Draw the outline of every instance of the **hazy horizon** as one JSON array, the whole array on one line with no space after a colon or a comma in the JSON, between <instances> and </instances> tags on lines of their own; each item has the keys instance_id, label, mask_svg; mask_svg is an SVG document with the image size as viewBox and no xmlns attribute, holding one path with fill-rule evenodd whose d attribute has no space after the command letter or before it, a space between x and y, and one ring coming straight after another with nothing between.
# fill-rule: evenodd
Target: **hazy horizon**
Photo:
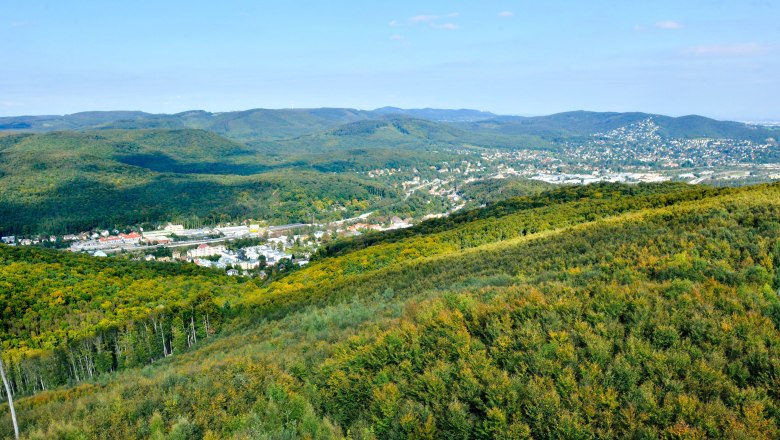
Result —
<instances>
[{"instance_id":1,"label":"hazy horizon","mask_svg":"<svg viewBox=\"0 0 780 440\"><path fill-rule=\"evenodd\" d=\"M201 108L214 113L254 108L312 108L329 107L371 109L390 105L403 108L475 108L500 114L544 115L580 109L591 111L637 111L674 116L696 114L719 119L754 121L780 120L780 86L776 78L780 67L780 26L773 17L780 16L780 3L772 1L728 2L709 0L631 4L604 0L582 4L557 1L540 3L495 0L484 4L457 0L446 4L403 1L358 8L344 2L259 3L240 0L229 5L142 1L129 4L86 1L76 4L46 1L13 4L0 19L0 39L7 61L0 74L0 116L68 114L94 110L140 109L152 113L172 113Z\"/></svg>"},{"instance_id":2,"label":"hazy horizon","mask_svg":"<svg viewBox=\"0 0 780 440\"><path fill-rule=\"evenodd\" d=\"M405 108L392 105L381 106L372 108L339 107L325 105L318 107L300 107L284 108L256 107L225 110L211 110L203 108L194 108L173 112L156 112L139 109L118 108L114 109L91 109L65 113L13 114L5 115L0 113L0 118L27 117L40 117L45 116L60 117L83 113L102 112L140 112L152 115L158 114L171 115L182 113L200 111L214 114L260 110L298 110L335 109L346 109L360 111L373 111L388 107L398 108L402 110L424 110L428 109L454 111L462 110L486 112L498 116L541 117L562 113L580 112L609 113L642 113L672 117L701 116L717 120L726 121L764 123L780 123L780 118L775 119L769 118L740 119L732 118L721 118L704 114L687 113L683 114L667 114L655 113L639 110L613 111L609 110L597 111L585 109L576 109L550 113L540 114L501 113L485 109L458 107L449 108L429 107Z\"/></svg>"}]
</instances>

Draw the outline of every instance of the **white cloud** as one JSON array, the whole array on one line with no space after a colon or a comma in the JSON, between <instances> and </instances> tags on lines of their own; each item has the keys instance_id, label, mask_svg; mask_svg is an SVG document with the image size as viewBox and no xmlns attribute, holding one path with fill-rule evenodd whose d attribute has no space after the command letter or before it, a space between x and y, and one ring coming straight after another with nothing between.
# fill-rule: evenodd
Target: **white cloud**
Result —
<instances>
[{"instance_id":1,"label":"white cloud","mask_svg":"<svg viewBox=\"0 0 780 440\"><path fill-rule=\"evenodd\" d=\"M763 54L769 52L770 47L756 43L735 43L733 44L724 44L706 45L694 46L683 50L682 53L687 55L710 56L746 56Z\"/></svg>"},{"instance_id":2,"label":"white cloud","mask_svg":"<svg viewBox=\"0 0 780 440\"><path fill-rule=\"evenodd\" d=\"M659 29L670 30L675 30L683 28L682 24L676 21L668 20L664 20L666 21L660 21L656 23L655 22L655 27Z\"/></svg>"},{"instance_id":3,"label":"white cloud","mask_svg":"<svg viewBox=\"0 0 780 440\"><path fill-rule=\"evenodd\" d=\"M458 12L453 12L443 16L433 15L417 15L408 18L408 22L412 25L424 24L429 26L430 28L444 30L454 30L460 28L457 24L450 22L441 22L447 18L454 18L460 15Z\"/></svg>"},{"instance_id":4,"label":"white cloud","mask_svg":"<svg viewBox=\"0 0 780 440\"><path fill-rule=\"evenodd\" d=\"M404 41L405 39L406 38L401 35L397 34L390 36L391 41L392 40L397 41Z\"/></svg>"},{"instance_id":5,"label":"white cloud","mask_svg":"<svg viewBox=\"0 0 780 440\"><path fill-rule=\"evenodd\" d=\"M429 23L439 18L438 16L432 15L417 15L409 18L409 22L413 24L425 23Z\"/></svg>"},{"instance_id":6,"label":"white cloud","mask_svg":"<svg viewBox=\"0 0 780 440\"><path fill-rule=\"evenodd\" d=\"M399 24L397 20L392 20L387 24L391 27L397 27Z\"/></svg>"},{"instance_id":7,"label":"white cloud","mask_svg":"<svg viewBox=\"0 0 780 440\"><path fill-rule=\"evenodd\" d=\"M503 11L497 14L499 15L497 16L502 17L511 17L513 16L513 12L509 11Z\"/></svg>"},{"instance_id":8,"label":"white cloud","mask_svg":"<svg viewBox=\"0 0 780 440\"><path fill-rule=\"evenodd\" d=\"M435 29L451 30L455 30L458 29L458 25L457 25L453 23L445 23L441 24L435 23L431 23L430 26Z\"/></svg>"}]
</instances>

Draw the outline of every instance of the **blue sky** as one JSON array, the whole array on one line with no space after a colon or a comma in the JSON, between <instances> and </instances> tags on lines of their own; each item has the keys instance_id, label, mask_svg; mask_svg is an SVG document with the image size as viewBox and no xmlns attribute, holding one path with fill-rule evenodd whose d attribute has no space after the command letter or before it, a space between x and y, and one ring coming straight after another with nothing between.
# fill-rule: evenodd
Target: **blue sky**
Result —
<instances>
[{"instance_id":1,"label":"blue sky","mask_svg":"<svg viewBox=\"0 0 780 440\"><path fill-rule=\"evenodd\" d=\"M473 108L508 114L537 115L579 109L603 111L643 111L673 115L694 114L741 120L780 120L780 0L590 1L391 1L387 2L307 1L77 1L3 1L0 17L0 47L4 60L0 68L0 115L51 114L120 109L169 112L197 109L224 111L252 108L345 107L369 109L387 105L403 107Z\"/></svg>"}]
</instances>

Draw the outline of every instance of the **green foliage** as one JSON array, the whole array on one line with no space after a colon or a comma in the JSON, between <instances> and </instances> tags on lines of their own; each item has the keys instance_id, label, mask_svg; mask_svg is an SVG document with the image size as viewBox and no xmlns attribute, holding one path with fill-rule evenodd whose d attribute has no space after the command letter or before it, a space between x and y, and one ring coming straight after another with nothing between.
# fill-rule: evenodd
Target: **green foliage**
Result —
<instances>
[{"instance_id":1,"label":"green foliage","mask_svg":"<svg viewBox=\"0 0 780 440\"><path fill-rule=\"evenodd\" d=\"M163 435L220 438L777 438L780 433L780 332L777 266L780 261L780 184L725 190L669 185L565 188L532 197L515 199L425 225L403 236L392 235L359 248L351 247L262 287L214 276L236 296L219 334L181 354L175 352L186 341L173 335L173 355L146 365L17 399L23 432L31 436L81 435L85 437L144 438ZM128 360L154 355L154 325L150 317L134 322L121 339ZM161 320L167 336L194 321L183 306ZM10 425L1 419L0 436L11 436ZM40 259L60 259L59 254L39 251ZM193 333L201 342L204 326ZM139 264L125 270L150 270Z\"/></svg>"},{"instance_id":2,"label":"green foliage","mask_svg":"<svg viewBox=\"0 0 780 440\"><path fill-rule=\"evenodd\" d=\"M1 234L59 233L152 222L177 220L193 223L208 223L259 218L279 223L310 222L314 219L328 220L365 212L369 207L389 199L398 200L401 194L389 187L354 176L327 174L295 161L282 164L270 162L257 152L208 132L197 130L111 131L85 133L61 132L33 135L13 135L0 138L0 230Z\"/></svg>"},{"instance_id":3,"label":"green foliage","mask_svg":"<svg viewBox=\"0 0 780 440\"><path fill-rule=\"evenodd\" d=\"M473 182L460 187L459 191L469 203L468 207L473 208L506 200L507 199L532 195L554 188L554 185L539 181L522 179L506 178L508 179L491 179Z\"/></svg>"}]
</instances>

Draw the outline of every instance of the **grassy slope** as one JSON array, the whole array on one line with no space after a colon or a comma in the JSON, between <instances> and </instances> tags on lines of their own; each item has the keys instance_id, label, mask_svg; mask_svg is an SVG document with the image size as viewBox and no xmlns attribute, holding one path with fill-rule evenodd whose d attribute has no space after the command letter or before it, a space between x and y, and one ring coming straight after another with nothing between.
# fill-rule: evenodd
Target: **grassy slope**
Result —
<instances>
[{"instance_id":1,"label":"grassy slope","mask_svg":"<svg viewBox=\"0 0 780 440\"><path fill-rule=\"evenodd\" d=\"M776 393L780 368L780 304L774 291L780 282L773 268L780 264L780 185L765 186L667 198L644 209L610 210L596 202L597 214L555 224L556 214L537 206L493 219L520 227L525 223L547 225L532 234L490 238L482 244L455 252L439 245L431 255L397 255L389 263L356 273L316 275L326 266L340 266L363 253L361 266L386 256L390 242L325 261L281 280L248 300L237 314L234 330L197 351L169 359L150 368L122 373L110 381L46 393L18 401L24 430L46 437L81 432L117 437L142 437L158 433L225 436L330 437L350 433L351 438L445 436L466 432L476 438L515 437L721 437L772 438L778 435L780 397ZM408 239L407 246L445 241L457 231L444 228ZM455 228L490 231L479 223L492 220L471 213L474 224L454 223ZM577 198L555 205L555 211L577 212ZM632 203L629 195L614 207Z\"/></svg>"}]
</instances>

